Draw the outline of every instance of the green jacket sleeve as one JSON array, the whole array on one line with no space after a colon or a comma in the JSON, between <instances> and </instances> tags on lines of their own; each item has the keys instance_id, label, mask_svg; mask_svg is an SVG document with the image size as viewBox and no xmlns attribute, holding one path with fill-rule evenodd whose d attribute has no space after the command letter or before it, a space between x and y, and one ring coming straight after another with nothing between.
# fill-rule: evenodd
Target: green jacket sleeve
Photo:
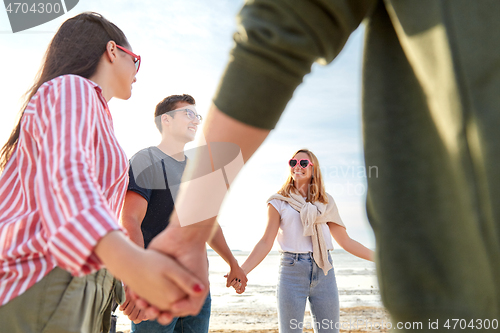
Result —
<instances>
[{"instance_id":1,"label":"green jacket sleeve","mask_svg":"<svg viewBox=\"0 0 500 333\"><path fill-rule=\"evenodd\" d=\"M224 113L242 122L260 128L273 129L297 86L301 83L304 76L309 73L313 62L325 64L330 63L339 53L350 35L368 14L376 0L251 0L246 3L238 15L238 29L234 36L235 45L231 52L229 61L214 98L214 104Z\"/></svg>"}]
</instances>

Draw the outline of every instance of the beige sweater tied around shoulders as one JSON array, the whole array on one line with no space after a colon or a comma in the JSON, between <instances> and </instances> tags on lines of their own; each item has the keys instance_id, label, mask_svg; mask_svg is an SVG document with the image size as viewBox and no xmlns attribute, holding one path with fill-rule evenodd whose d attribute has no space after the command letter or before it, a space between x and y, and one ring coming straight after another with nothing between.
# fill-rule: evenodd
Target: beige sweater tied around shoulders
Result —
<instances>
[{"instance_id":1,"label":"beige sweater tied around shoulders","mask_svg":"<svg viewBox=\"0 0 500 333\"><path fill-rule=\"evenodd\" d=\"M323 271L326 276L332 267L332 266L328 260L328 251L325 240L325 236L321 227L320 224L332 222L346 228L341 219L336 205L332 197L327 193L328 203L324 204L320 202L307 202L300 194L290 193L290 197L285 197L276 193L271 196L267 201L268 202L274 199L282 200L290 204L291 207L300 213L300 218L304 229L303 236L312 236L313 254L313 258L316 263Z\"/></svg>"}]
</instances>

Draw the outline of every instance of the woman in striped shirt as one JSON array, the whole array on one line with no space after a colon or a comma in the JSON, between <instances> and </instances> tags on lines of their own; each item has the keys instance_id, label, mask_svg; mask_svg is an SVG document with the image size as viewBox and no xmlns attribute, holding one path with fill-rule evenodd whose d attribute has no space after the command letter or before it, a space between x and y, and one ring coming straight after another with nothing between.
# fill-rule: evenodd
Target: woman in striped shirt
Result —
<instances>
[{"instance_id":1,"label":"woman in striped shirt","mask_svg":"<svg viewBox=\"0 0 500 333\"><path fill-rule=\"evenodd\" d=\"M83 13L64 22L50 43L36 82L30 90L18 124L0 153L0 168L4 170L0 176L0 324L3 332L100 332L107 329L112 295L119 298L123 296L120 283L116 284L113 275L120 279L139 295L160 309L170 309L173 303L187 296L196 297L203 293L204 285L170 258L153 251L147 251L133 244L121 230L117 222L127 188L128 174L128 161L114 134L112 119L107 104L112 97L128 100L140 63L140 57L131 52L129 43L120 29L97 13ZM108 313L107 320L103 320L103 313ZM133 315L141 317L137 310Z\"/></svg>"}]
</instances>

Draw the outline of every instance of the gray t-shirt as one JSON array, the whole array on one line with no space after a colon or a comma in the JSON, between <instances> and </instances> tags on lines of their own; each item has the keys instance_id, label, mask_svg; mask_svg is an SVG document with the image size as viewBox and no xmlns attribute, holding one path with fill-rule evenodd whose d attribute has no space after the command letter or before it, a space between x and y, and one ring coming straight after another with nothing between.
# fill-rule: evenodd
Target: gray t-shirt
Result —
<instances>
[{"instance_id":1,"label":"gray t-shirt","mask_svg":"<svg viewBox=\"0 0 500 333\"><path fill-rule=\"evenodd\" d=\"M168 226L170 216L174 208L174 203L186 164L187 160L185 156L183 161L179 161L166 154L156 147L150 147L141 150L130 159L129 182L128 190L134 191L142 196L148 203L147 211L141 225L145 246L147 246L151 240Z\"/></svg>"}]
</instances>

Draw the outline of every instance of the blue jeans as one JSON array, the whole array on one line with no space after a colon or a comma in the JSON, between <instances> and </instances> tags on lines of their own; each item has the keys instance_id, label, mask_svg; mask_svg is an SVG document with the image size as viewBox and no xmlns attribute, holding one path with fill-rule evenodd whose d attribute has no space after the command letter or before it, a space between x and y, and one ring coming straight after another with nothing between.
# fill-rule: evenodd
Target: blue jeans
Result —
<instances>
[{"instance_id":1,"label":"blue jeans","mask_svg":"<svg viewBox=\"0 0 500 333\"><path fill-rule=\"evenodd\" d=\"M209 322L211 310L211 297L209 293L199 314L196 316L178 317L173 319L171 323L165 326L161 325L155 320L144 321L138 324L131 323L131 333L204 333L208 333L209 329Z\"/></svg>"},{"instance_id":2,"label":"blue jeans","mask_svg":"<svg viewBox=\"0 0 500 333\"><path fill-rule=\"evenodd\" d=\"M313 260L312 253L298 253L282 252L281 257L277 290L279 333L298 332L302 332L302 328L309 328L313 327L314 331L323 333L330 332L338 333L339 311L339 302L338 291L334 272L332 268L326 276ZM304 314L307 299L309 301L313 319L313 323L304 323ZM332 262L331 256L329 255L329 261Z\"/></svg>"}]
</instances>

